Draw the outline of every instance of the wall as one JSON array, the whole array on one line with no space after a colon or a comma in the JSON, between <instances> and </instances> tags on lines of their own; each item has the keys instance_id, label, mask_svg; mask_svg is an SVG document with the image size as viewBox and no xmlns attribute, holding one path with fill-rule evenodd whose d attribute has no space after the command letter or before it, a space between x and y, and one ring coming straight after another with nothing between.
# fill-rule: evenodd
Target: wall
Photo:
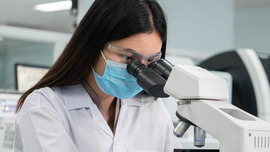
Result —
<instances>
[{"instance_id":1,"label":"wall","mask_svg":"<svg viewBox=\"0 0 270 152\"><path fill-rule=\"evenodd\" d=\"M3 45L2 44L1 42L3 41L0 41L0 82L0 86L3 86L4 82L4 78L5 78L3 74L1 73L5 73L4 72L6 68L5 64L6 62L6 53L2 51L1 50L6 50L7 47Z\"/></svg>"},{"instance_id":2,"label":"wall","mask_svg":"<svg viewBox=\"0 0 270 152\"><path fill-rule=\"evenodd\" d=\"M233 48L234 44L234 0L168 0L159 0L165 11L167 15L168 21L168 52L176 52L188 56L192 56L198 58L204 58L214 53L227 50Z\"/></svg>"},{"instance_id":3,"label":"wall","mask_svg":"<svg viewBox=\"0 0 270 152\"><path fill-rule=\"evenodd\" d=\"M266 7L264 8L251 8L241 9L236 11L235 26L235 46L239 48L239 47L244 48L250 48L261 51L265 51L270 52L270 43L269 45L270 39L270 7Z\"/></svg>"},{"instance_id":4,"label":"wall","mask_svg":"<svg viewBox=\"0 0 270 152\"><path fill-rule=\"evenodd\" d=\"M94 1L95 0L78 0L78 13L77 22L78 24L86 13L88 9L89 9L91 5Z\"/></svg>"},{"instance_id":5,"label":"wall","mask_svg":"<svg viewBox=\"0 0 270 152\"><path fill-rule=\"evenodd\" d=\"M167 15L168 23L168 52L176 53L197 58L204 58L214 53L226 50L233 48L234 44L234 0L168 0L158 0ZM80 20L88 9L91 4L92 4L93 0L80 0L79 7L79 17L78 21Z\"/></svg>"}]
</instances>

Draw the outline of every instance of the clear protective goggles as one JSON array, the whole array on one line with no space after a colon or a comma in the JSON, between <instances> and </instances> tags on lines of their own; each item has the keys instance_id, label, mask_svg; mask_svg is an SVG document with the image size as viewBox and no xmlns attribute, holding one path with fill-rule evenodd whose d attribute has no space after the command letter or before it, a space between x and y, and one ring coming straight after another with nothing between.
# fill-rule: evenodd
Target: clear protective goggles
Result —
<instances>
[{"instance_id":1,"label":"clear protective goggles","mask_svg":"<svg viewBox=\"0 0 270 152\"><path fill-rule=\"evenodd\" d=\"M120 63L128 64L131 60L136 59L140 60L143 64L147 66L148 65L151 63L160 59L162 54L161 52L147 56L141 55L143 54L138 53L131 49L118 48L118 47L113 46L110 44L108 44L107 49L108 47L108 52L107 54L110 59L111 60Z\"/></svg>"}]
</instances>

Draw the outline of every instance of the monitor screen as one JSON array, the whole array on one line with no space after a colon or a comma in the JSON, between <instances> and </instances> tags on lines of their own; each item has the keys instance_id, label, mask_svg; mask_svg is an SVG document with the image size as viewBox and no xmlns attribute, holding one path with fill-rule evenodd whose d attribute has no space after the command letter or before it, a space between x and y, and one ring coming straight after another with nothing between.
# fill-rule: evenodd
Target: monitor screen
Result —
<instances>
[{"instance_id":1,"label":"monitor screen","mask_svg":"<svg viewBox=\"0 0 270 152\"><path fill-rule=\"evenodd\" d=\"M18 89L19 92L24 92L31 88L33 86L46 74L49 69L49 67L37 65L23 64L17 63L19 64L15 64L16 89Z\"/></svg>"}]
</instances>

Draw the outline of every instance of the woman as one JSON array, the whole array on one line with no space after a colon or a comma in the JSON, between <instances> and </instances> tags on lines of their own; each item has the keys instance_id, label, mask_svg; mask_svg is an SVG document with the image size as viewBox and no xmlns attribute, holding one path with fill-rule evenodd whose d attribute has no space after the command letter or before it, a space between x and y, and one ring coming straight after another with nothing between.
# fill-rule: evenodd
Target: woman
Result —
<instances>
[{"instance_id":1,"label":"woman","mask_svg":"<svg viewBox=\"0 0 270 152\"><path fill-rule=\"evenodd\" d=\"M143 95L140 88L133 77L126 72L126 65L134 58L139 59L146 65L164 56L166 47L167 31L165 18L161 8L155 0L96 0L86 14L60 57L43 78L32 88L22 95L17 107L18 114L16 118L15 148L15 152L110 152L114 151L121 152L150 152L172 151L175 145L174 136L172 132L172 122L165 108L160 100L155 101L155 98Z\"/></svg>"}]
</instances>

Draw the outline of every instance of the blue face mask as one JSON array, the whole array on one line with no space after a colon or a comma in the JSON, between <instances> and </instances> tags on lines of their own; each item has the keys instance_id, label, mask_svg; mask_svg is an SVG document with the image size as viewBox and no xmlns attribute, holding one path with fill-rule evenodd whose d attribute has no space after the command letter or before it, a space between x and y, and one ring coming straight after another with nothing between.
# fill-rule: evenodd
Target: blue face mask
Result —
<instances>
[{"instance_id":1,"label":"blue face mask","mask_svg":"<svg viewBox=\"0 0 270 152\"><path fill-rule=\"evenodd\" d=\"M102 52L101 53L103 57L106 62L106 67L103 76L99 76L93 69L94 75L94 76L98 85L105 93L116 97L121 99L125 99L133 97L137 94L143 90L136 82L136 78L129 74L126 70L127 65L125 64L114 62L105 58Z\"/></svg>"}]
</instances>

